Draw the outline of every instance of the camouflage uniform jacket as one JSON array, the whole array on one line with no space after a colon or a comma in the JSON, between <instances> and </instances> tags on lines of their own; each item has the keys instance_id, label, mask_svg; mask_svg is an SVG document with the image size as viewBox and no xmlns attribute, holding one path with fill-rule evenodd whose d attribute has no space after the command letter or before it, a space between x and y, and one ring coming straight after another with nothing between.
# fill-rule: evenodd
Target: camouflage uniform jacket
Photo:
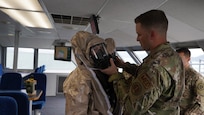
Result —
<instances>
[{"instance_id":1,"label":"camouflage uniform jacket","mask_svg":"<svg viewBox=\"0 0 204 115\"><path fill-rule=\"evenodd\" d=\"M180 111L179 106L179 101L184 89L184 71L182 62L177 53L170 47L169 43L166 43L159 46L146 57L141 65L137 67L134 67L138 73L126 80L121 73L110 76L109 81L113 81L115 84L115 89L118 98L121 102L123 106L124 111L123 115L165 115L179 115Z\"/></svg>"},{"instance_id":2,"label":"camouflage uniform jacket","mask_svg":"<svg viewBox=\"0 0 204 115\"><path fill-rule=\"evenodd\" d=\"M181 115L189 115L193 114L200 115L204 115L204 97L204 83L203 76L192 68L190 67L186 69L185 70L185 89L182 97L180 106L181 108Z\"/></svg>"}]
</instances>

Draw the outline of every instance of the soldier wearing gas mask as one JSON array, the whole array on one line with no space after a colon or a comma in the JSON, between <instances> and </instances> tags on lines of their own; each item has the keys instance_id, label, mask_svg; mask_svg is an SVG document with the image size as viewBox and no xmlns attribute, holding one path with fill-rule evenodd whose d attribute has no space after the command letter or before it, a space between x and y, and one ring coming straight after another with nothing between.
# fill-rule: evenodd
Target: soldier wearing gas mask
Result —
<instances>
[{"instance_id":1,"label":"soldier wearing gas mask","mask_svg":"<svg viewBox=\"0 0 204 115\"><path fill-rule=\"evenodd\" d=\"M109 60L111 56L108 52L115 52L113 51L107 51L107 46L115 46L115 44L108 45L109 43L106 41L114 41L110 38L105 41L105 40L95 35L88 32L83 31L79 31L72 37L71 42L77 65L76 69L72 71L66 79L63 84L63 90L66 100L66 115L113 115L119 115L120 109L116 109L117 107L117 99L115 95L112 83L108 82L109 76L98 70L108 67L110 65Z\"/></svg>"}]
</instances>

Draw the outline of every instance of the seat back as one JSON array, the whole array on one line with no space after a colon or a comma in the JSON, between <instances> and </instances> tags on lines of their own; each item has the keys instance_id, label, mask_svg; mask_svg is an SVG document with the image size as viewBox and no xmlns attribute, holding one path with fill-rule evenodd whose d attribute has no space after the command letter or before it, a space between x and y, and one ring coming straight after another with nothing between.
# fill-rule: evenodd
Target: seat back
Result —
<instances>
[{"instance_id":1,"label":"seat back","mask_svg":"<svg viewBox=\"0 0 204 115\"><path fill-rule=\"evenodd\" d=\"M0 66L0 78L2 76L4 72L3 73L3 68L1 63Z\"/></svg>"},{"instance_id":2,"label":"seat back","mask_svg":"<svg viewBox=\"0 0 204 115\"><path fill-rule=\"evenodd\" d=\"M31 114L29 112L29 100L27 94L24 93L20 91L10 90L1 91L3 90L0 91L0 96L8 96L12 97L16 100L18 107L18 115L27 115Z\"/></svg>"},{"instance_id":3,"label":"seat back","mask_svg":"<svg viewBox=\"0 0 204 115\"><path fill-rule=\"evenodd\" d=\"M24 77L24 81L31 77L35 79L37 82L36 86L35 87L36 90L42 90L43 92L42 94L38 100L33 101L33 105L32 109L34 110L35 109L42 109L42 108L44 105L46 101L46 90L47 80L47 76L43 73L32 73L28 75L27 75L25 79Z\"/></svg>"},{"instance_id":4,"label":"seat back","mask_svg":"<svg viewBox=\"0 0 204 115\"><path fill-rule=\"evenodd\" d=\"M0 96L0 115L18 115L18 108L16 100L12 97L8 96Z\"/></svg>"},{"instance_id":5,"label":"seat back","mask_svg":"<svg viewBox=\"0 0 204 115\"><path fill-rule=\"evenodd\" d=\"M43 73L45 70L45 65L43 65L35 69L35 73Z\"/></svg>"},{"instance_id":6,"label":"seat back","mask_svg":"<svg viewBox=\"0 0 204 115\"><path fill-rule=\"evenodd\" d=\"M35 77L34 78L37 82L36 87L36 91L38 89L43 90L43 92L40 98L39 99L39 100L44 101L46 101L46 97L45 99L46 95L46 90L47 78L45 74L43 73L33 73L31 74Z\"/></svg>"},{"instance_id":7,"label":"seat back","mask_svg":"<svg viewBox=\"0 0 204 115\"><path fill-rule=\"evenodd\" d=\"M1 78L4 72L3 72L3 67L2 67L2 64L0 64L0 81L1 81ZM0 83L1 83L1 82Z\"/></svg>"},{"instance_id":8,"label":"seat back","mask_svg":"<svg viewBox=\"0 0 204 115\"><path fill-rule=\"evenodd\" d=\"M22 77L20 73L14 72L10 72L8 73L4 73L1 78L0 89L3 90L21 90L22 82Z\"/></svg>"}]
</instances>

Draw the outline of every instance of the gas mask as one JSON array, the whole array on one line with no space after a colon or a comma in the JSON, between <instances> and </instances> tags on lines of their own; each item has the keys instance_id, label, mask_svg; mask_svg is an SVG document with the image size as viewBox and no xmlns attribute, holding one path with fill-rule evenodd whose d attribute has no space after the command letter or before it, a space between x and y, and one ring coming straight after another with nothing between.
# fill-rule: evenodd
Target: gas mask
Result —
<instances>
[{"instance_id":1,"label":"gas mask","mask_svg":"<svg viewBox=\"0 0 204 115\"><path fill-rule=\"evenodd\" d=\"M104 69L110 66L110 60L111 56L109 55L107 51L104 43L99 43L101 44L97 44L91 47L90 50L90 56L94 63L94 66L95 68Z\"/></svg>"}]
</instances>

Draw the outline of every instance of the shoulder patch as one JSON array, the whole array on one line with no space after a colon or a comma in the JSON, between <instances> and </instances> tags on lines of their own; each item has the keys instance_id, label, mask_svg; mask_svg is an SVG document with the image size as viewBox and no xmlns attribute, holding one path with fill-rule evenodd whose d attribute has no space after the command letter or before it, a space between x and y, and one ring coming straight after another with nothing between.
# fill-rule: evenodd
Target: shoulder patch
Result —
<instances>
[{"instance_id":1,"label":"shoulder patch","mask_svg":"<svg viewBox=\"0 0 204 115\"><path fill-rule=\"evenodd\" d=\"M197 89L200 90L204 90L204 84L202 83L198 83L197 85Z\"/></svg>"},{"instance_id":2,"label":"shoulder patch","mask_svg":"<svg viewBox=\"0 0 204 115\"><path fill-rule=\"evenodd\" d=\"M148 91L153 87L153 84L151 80L147 75L142 75L144 76L138 76L132 83L131 89L131 93L136 96L138 96L142 95Z\"/></svg>"},{"instance_id":3,"label":"shoulder patch","mask_svg":"<svg viewBox=\"0 0 204 115\"><path fill-rule=\"evenodd\" d=\"M132 85L131 91L133 95L138 95L142 93L142 87L140 83L138 82L134 82Z\"/></svg>"},{"instance_id":4,"label":"shoulder patch","mask_svg":"<svg viewBox=\"0 0 204 115\"><path fill-rule=\"evenodd\" d=\"M204 97L204 79L201 78L197 80L199 81L196 82L196 90L198 95L203 95Z\"/></svg>"},{"instance_id":5,"label":"shoulder patch","mask_svg":"<svg viewBox=\"0 0 204 115\"><path fill-rule=\"evenodd\" d=\"M145 89L150 89L153 85L151 79L146 75L142 75L144 76L139 77L139 80L141 83L141 85L142 83Z\"/></svg>"}]
</instances>

